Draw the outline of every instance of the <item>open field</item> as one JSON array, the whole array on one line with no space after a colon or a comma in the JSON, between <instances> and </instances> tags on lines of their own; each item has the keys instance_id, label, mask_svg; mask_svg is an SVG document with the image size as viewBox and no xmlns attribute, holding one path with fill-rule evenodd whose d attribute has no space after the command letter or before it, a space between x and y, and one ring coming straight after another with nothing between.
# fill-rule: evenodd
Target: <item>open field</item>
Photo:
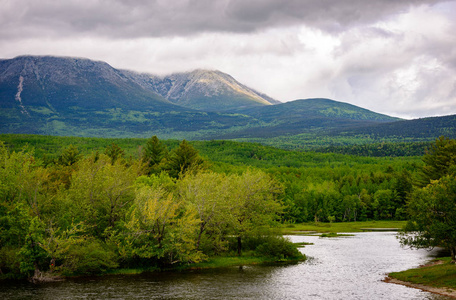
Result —
<instances>
[{"instance_id":1,"label":"open field","mask_svg":"<svg viewBox=\"0 0 456 300\"><path fill-rule=\"evenodd\" d=\"M365 221L361 222L343 222L325 223L321 222L317 223L311 222L307 223L293 224L288 224L284 225L281 229L282 234L286 235L293 234L303 234L311 232L326 233L332 233L355 232L361 232L365 229L387 229L396 230L401 228L405 225L406 221Z\"/></svg>"}]
</instances>

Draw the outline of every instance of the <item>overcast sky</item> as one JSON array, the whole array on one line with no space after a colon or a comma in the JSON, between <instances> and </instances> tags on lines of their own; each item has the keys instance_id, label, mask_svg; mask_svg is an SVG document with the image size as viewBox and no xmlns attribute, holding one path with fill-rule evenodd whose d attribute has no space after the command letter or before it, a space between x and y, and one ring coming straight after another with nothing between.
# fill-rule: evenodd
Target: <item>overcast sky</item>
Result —
<instances>
[{"instance_id":1,"label":"overcast sky","mask_svg":"<svg viewBox=\"0 0 456 300\"><path fill-rule=\"evenodd\" d=\"M105 61L114 67L161 75L200 68L205 69L216 69L231 75L240 82L283 102L299 99L321 97L349 103L378 112L400 117L411 118L456 114L456 1L421 0L110 0L0 0L0 58L11 58L24 54L41 55L76 56Z\"/></svg>"}]
</instances>

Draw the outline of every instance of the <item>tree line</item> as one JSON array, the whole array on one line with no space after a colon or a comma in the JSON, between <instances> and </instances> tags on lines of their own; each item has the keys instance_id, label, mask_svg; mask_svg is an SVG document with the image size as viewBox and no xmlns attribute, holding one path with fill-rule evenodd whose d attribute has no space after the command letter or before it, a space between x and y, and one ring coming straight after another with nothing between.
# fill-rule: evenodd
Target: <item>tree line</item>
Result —
<instances>
[{"instance_id":1,"label":"tree line","mask_svg":"<svg viewBox=\"0 0 456 300\"><path fill-rule=\"evenodd\" d=\"M453 263L456 263L456 140L440 137L431 146L423 157L424 166L420 170L419 175L415 183L415 187L409 197L407 204L407 210L409 219L405 227L400 236L400 240L403 245L419 248L424 248L443 247L449 252Z\"/></svg>"},{"instance_id":2,"label":"tree line","mask_svg":"<svg viewBox=\"0 0 456 300\"><path fill-rule=\"evenodd\" d=\"M0 275L5 278L15 278L26 277L38 280L44 276L98 273L117 268L166 268L203 261L212 256L235 254L241 256L245 250L254 255L269 256L275 259L298 258L302 256L293 244L276 233L273 228L277 226L284 209L279 197L283 194L283 185L266 172L255 169L247 169L237 173L228 174L211 171L208 162L199 156L198 152L184 140L171 152L157 137L151 137L144 146L138 159L126 157L125 152L116 144L108 145L103 152L96 151L84 156L80 154L76 146L69 145L53 160L36 159L31 148L11 152L4 144L0 144Z\"/></svg>"},{"instance_id":3,"label":"tree line","mask_svg":"<svg viewBox=\"0 0 456 300\"><path fill-rule=\"evenodd\" d=\"M241 255L245 252L255 255L267 255L280 259L300 255L295 247L277 234L275 228L282 223L381 220L404 220L410 217L408 201L416 192L415 184L423 177L422 171L427 162L418 157L370 157L329 153L289 151L255 144L226 141L189 142L185 141L161 140L154 136L146 140L134 139L90 139L30 136L9 138L0 147L0 276L11 277L25 276L38 278L43 272L62 274L78 274L97 273L116 268L163 268L192 264L217 255ZM69 144L61 149L55 146L66 140L77 145ZM26 140L34 141L34 148L23 146Z\"/></svg>"}]
</instances>

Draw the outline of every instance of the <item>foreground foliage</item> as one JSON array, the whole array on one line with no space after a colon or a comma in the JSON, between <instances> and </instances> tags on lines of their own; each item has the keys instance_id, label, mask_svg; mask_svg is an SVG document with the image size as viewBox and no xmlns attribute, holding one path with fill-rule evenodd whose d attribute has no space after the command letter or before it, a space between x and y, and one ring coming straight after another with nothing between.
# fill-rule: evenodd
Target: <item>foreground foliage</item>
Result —
<instances>
[{"instance_id":1,"label":"foreground foliage","mask_svg":"<svg viewBox=\"0 0 456 300\"><path fill-rule=\"evenodd\" d=\"M61 154L51 162L46 163L34 157L32 149L11 152L0 142L0 275L5 278L24 277L40 280L43 276L96 274L119 268L167 268L192 264L204 261L210 256L236 254L240 257L244 249L254 256L268 256L270 260L301 258L301 254L291 242L283 238L272 229L277 226L283 207L278 198L283 192L283 186L263 171L250 169L237 174L218 174L206 169L203 160L192 146L183 141L179 146L152 164L146 155L138 159L126 159L120 148L110 144L104 153L93 152L83 157L74 145L63 149Z\"/></svg>"},{"instance_id":2,"label":"foreground foliage","mask_svg":"<svg viewBox=\"0 0 456 300\"><path fill-rule=\"evenodd\" d=\"M197 142L161 141L155 136L147 140L133 139L102 139L30 136L3 136L8 143L0 145L0 270L4 277L25 276L38 278L44 274L90 274L128 268L152 269L188 266L215 257L251 255L261 257L270 256L267 260L279 260L302 257L294 245L280 236L279 224L283 223L299 231L301 226L296 223L309 222L320 231L337 232L354 231L359 221L401 221L407 218L407 200L415 193L413 185L420 176L421 163L418 157L364 157L330 153L287 151L255 144L220 141ZM28 140L35 148L24 146Z\"/></svg>"},{"instance_id":3,"label":"foreground foliage","mask_svg":"<svg viewBox=\"0 0 456 300\"><path fill-rule=\"evenodd\" d=\"M410 219L401 236L401 240L402 244L418 248L426 248L440 246L445 248L450 251L452 260L456 262L456 152L456 140L452 140L441 137L434 144L423 158L425 164L421 170L417 182L417 187L413 192L408 203L408 211Z\"/></svg>"}]
</instances>

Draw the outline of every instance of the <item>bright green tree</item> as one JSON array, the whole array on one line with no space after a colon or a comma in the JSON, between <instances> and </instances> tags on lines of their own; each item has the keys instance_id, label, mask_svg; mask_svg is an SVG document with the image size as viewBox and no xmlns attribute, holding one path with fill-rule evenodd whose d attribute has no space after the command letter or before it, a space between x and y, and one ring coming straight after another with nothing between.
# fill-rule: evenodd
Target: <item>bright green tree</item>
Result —
<instances>
[{"instance_id":1,"label":"bright green tree","mask_svg":"<svg viewBox=\"0 0 456 300\"><path fill-rule=\"evenodd\" d=\"M198 221L193 210L184 210L181 202L174 198L173 194L163 189L155 189L149 186L139 185L136 191L136 196L132 212L126 225L127 229L127 237L120 243L121 252L127 258L141 258L149 259L151 263L170 264L188 262L199 262L203 257L202 253L196 249L196 242L195 238Z\"/></svg>"},{"instance_id":2,"label":"bright green tree","mask_svg":"<svg viewBox=\"0 0 456 300\"><path fill-rule=\"evenodd\" d=\"M186 176L178 182L178 191L181 198L195 209L200 222L197 237L196 248L200 250L200 245L204 234L208 233L209 237L213 240L212 248L217 249L223 248L221 245L220 234L226 224L226 214L230 199L228 199L226 183L227 179L225 175L211 172L202 172L197 174L190 174Z\"/></svg>"},{"instance_id":3,"label":"bright green tree","mask_svg":"<svg viewBox=\"0 0 456 300\"><path fill-rule=\"evenodd\" d=\"M438 180L436 180L424 188L415 190L408 205L408 210L410 218L401 237L402 244L418 248L425 248L441 246L449 250L453 261L456 261L456 179L455 174L445 176Z\"/></svg>"},{"instance_id":4,"label":"bright green tree","mask_svg":"<svg viewBox=\"0 0 456 300\"><path fill-rule=\"evenodd\" d=\"M101 236L106 228L115 226L117 221L123 219L134 198L134 194L133 183L138 175L139 169L138 163L130 166L125 165L119 160L115 161L112 166L111 159L102 153L97 160L92 157L82 160L78 164L78 170L74 172L71 178L71 186L64 194L65 199L75 223L83 221L90 226L97 236Z\"/></svg>"},{"instance_id":5,"label":"bright green tree","mask_svg":"<svg viewBox=\"0 0 456 300\"><path fill-rule=\"evenodd\" d=\"M26 274L30 277L32 281L36 281L40 279L42 275L42 269L49 266L49 258L48 254L43 247L45 236L45 224L36 217L31 220L28 232L25 239L25 243L21 249L19 254L21 258L20 268L22 273Z\"/></svg>"},{"instance_id":6,"label":"bright green tree","mask_svg":"<svg viewBox=\"0 0 456 300\"><path fill-rule=\"evenodd\" d=\"M233 175L229 176L224 188L227 192L228 210L226 217L229 222L231 234L235 236L237 240L237 252L239 256L242 254L242 239L259 233L262 229L269 228L275 225L283 208L281 204L277 201L278 196L283 193L283 187L268 175L261 171L249 170L241 175Z\"/></svg>"}]
</instances>

